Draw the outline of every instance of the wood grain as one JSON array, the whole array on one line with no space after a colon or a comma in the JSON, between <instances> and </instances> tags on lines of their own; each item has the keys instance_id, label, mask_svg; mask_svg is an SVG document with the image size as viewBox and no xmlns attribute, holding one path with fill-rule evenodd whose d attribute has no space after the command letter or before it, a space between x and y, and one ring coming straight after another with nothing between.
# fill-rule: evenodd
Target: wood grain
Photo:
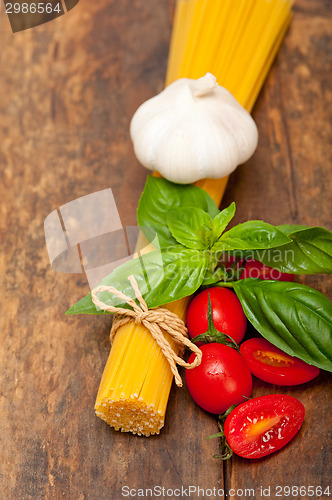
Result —
<instances>
[{"instance_id":1,"label":"wood grain","mask_svg":"<svg viewBox=\"0 0 332 500\"><path fill-rule=\"evenodd\" d=\"M110 322L108 317L65 317L66 309L90 290L84 276L57 273L50 267L44 239L43 222L48 214L66 202L101 189L112 188L124 227L136 223L135 211L147 173L135 160L129 136L129 120L140 103L163 89L174 2L131 0L90 2L82 0L72 11L51 23L13 35L6 29L0 30L0 211L0 278L2 297L0 308L0 426L1 452L0 457L1 499L122 499L121 487L148 488L158 485L171 489L185 487L255 489L256 498L261 498L259 487L300 484L327 485L331 477L328 435L331 425L331 378L325 373L307 386L282 391L296 396L306 405L307 415L302 431L286 449L261 461L249 462L236 457L224 465L211 457L218 451L218 440L202 440L216 431L214 418L197 408L186 389L172 388L164 429L158 437L144 438L115 432L94 415L93 406L100 378L109 350L108 337ZM253 158L232 175L222 206L235 200L238 208L236 222L258 217L275 224L290 222L324 226L332 230L331 161L332 96L330 80L332 70L331 3L323 0L297 0L292 24L254 111L260 134L259 146ZM325 275L300 279L332 297L332 280ZM255 380L254 396L281 390ZM233 498L244 498L239 491Z\"/></svg>"}]
</instances>

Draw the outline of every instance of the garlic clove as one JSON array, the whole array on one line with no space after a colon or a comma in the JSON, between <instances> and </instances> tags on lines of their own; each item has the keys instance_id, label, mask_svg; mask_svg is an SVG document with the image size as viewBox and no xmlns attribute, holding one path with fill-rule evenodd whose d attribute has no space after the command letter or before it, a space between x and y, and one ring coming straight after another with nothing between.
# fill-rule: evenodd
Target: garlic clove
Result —
<instances>
[{"instance_id":1,"label":"garlic clove","mask_svg":"<svg viewBox=\"0 0 332 500\"><path fill-rule=\"evenodd\" d=\"M236 100L229 91L218 85L214 76L209 73L198 80L182 78L173 83L156 96L142 104L133 116L130 127L130 132L137 158L146 168L159 171L166 179L178 183L191 183L203 178L218 178L227 176L240 164L248 160L256 149L258 138L257 126L251 116Z\"/></svg>"}]
</instances>

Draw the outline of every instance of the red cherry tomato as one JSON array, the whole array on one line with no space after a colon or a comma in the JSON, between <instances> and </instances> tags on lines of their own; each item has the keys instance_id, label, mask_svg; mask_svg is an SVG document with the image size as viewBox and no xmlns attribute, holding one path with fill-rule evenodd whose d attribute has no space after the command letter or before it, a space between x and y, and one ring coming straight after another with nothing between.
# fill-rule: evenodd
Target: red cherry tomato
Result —
<instances>
[{"instance_id":1,"label":"red cherry tomato","mask_svg":"<svg viewBox=\"0 0 332 500\"><path fill-rule=\"evenodd\" d=\"M305 409L301 402L291 396L279 394L273 394L254 398L241 404L233 410L225 420L224 431L227 441L232 450L241 457L254 459L268 455L281 448L285 445L293 438L300 428L304 419Z\"/></svg>"},{"instance_id":2,"label":"red cherry tomato","mask_svg":"<svg viewBox=\"0 0 332 500\"><path fill-rule=\"evenodd\" d=\"M252 386L252 379L250 371L244 359L235 349L219 343L209 343L204 345L200 348L203 354L201 364L195 368L186 370L186 380L189 392L197 404L210 413L219 414L225 412L231 405L239 403L245 400L245 397L250 397ZM192 363L195 357L194 352L189 358L188 362Z\"/></svg>"},{"instance_id":3,"label":"red cherry tomato","mask_svg":"<svg viewBox=\"0 0 332 500\"><path fill-rule=\"evenodd\" d=\"M245 265L241 275L241 279L250 278L268 279L282 281L293 281L294 277L294 274L283 273L277 270L267 266L256 260L252 259L248 259Z\"/></svg>"},{"instance_id":4,"label":"red cherry tomato","mask_svg":"<svg viewBox=\"0 0 332 500\"><path fill-rule=\"evenodd\" d=\"M254 259L248 259L246 262L241 274L240 279L250 278L269 279L281 281L293 281L295 274L283 273L273 268L269 267L258 261ZM229 272L232 264L235 260L235 258L231 256L226 264L226 268ZM236 274L236 270L244 263L244 259L239 260L234 271Z\"/></svg>"},{"instance_id":5,"label":"red cherry tomato","mask_svg":"<svg viewBox=\"0 0 332 500\"><path fill-rule=\"evenodd\" d=\"M287 386L301 384L309 381L316 377L319 373L319 368L308 364L298 358L290 356L263 338L253 338L246 341L241 345L240 350L247 362L252 374L264 381L274 384Z\"/></svg>"},{"instance_id":6,"label":"red cherry tomato","mask_svg":"<svg viewBox=\"0 0 332 500\"><path fill-rule=\"evenodd\" d=\"M189 334L191 338L206 332L208 327L208 296L210 295L212 310L212 315L214 324L217 330L231 337L236 343L240 343L245 333L247 325L247 319L243 311L242 305L234 292L225 288L213 287L204 290L194 297L188 308L187 315L187 326Z\"/></svg>"}]
</instances>

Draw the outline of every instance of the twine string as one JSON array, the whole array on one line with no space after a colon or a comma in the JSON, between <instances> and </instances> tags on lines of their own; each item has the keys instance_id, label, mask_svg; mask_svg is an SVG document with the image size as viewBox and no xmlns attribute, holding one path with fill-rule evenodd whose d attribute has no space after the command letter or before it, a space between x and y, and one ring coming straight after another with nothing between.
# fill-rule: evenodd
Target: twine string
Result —
<instances>
[{"instance_id":1,"label":"twine string","mask_svg":"<svg viewBox=\"0 0 332 500\"><path fill-rule=\"evenodd\" d=\"M183 384L177 368L176 364L180 365L188 369L192 369L200 364L202 359L202 351L193 343L188 339L188 331L183 321L174 313L165 308L159 308L149 309L139 289L136 279L131 274L128 278L138 301L139 305L130 297L113 287L104 285L99 286L90 292L93 303L102 310L117 314L114 318L110 335L111 344L117 331L122 326L133 320L137 323L141 324L147 328L158 345L161 349L169 364L177 385L181 387ZM165 337L162 330L168 333L180 347L180 354L182 355L185 346L195 353L195 358L192 363L188 363L175 353L170 344ZM132 309L121 308L106 304L97 297L99 292L108 292L116 296L128 304Z\"/></svg>"}]
</instances>

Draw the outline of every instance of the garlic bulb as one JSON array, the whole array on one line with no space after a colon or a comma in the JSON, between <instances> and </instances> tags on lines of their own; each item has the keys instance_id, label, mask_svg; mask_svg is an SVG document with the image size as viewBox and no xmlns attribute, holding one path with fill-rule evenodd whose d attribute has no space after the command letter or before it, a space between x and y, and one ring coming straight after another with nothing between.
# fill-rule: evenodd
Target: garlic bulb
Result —
<instances>
[{"instance_id":1,"label":"garlic bulb","mask_svg":"<svg viewBox=\"0 0 332 500\"><path fill-rule=\"evenodd\" d=\"M163 90L160 94L150 99L141 105L133 116L130 127L130 132L137 158L146 168L159 171L162 176L171 181L178 183L191 183L203 178L220 178L229 175L238 165L247 161L256 149L258 138L257 128L251 116L237 101L230 92L216 83L216 78L208 72L204 77L197 80L183 78L176 81Z\"/></svg>"}]
</instances>

